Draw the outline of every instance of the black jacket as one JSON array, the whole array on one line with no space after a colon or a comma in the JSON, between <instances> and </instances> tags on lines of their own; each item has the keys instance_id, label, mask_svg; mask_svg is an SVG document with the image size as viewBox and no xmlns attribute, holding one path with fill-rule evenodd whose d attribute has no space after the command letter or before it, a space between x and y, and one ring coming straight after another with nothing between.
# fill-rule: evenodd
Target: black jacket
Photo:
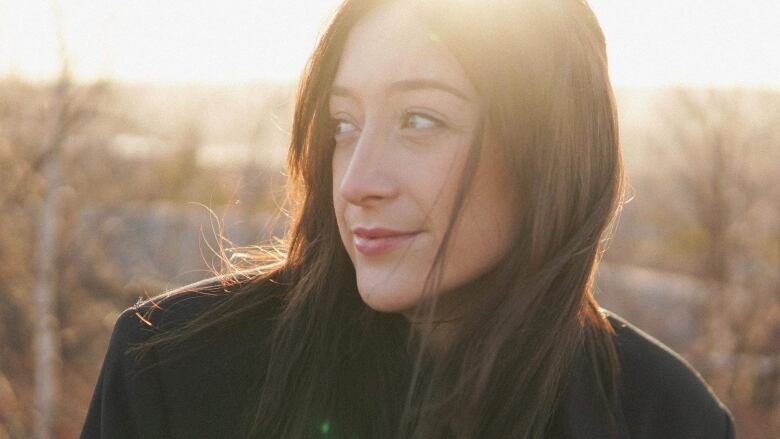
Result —
<instances>
[{"instance_id":1,"label":"black jacket","mask_svg":"<svg viewBox=\"0 0 780 439\"><path fill-rule=\"evenodd\" d=\"M158 363L146 373L134 374L144 366L164 359L170 354L160 355L157 350L140 364L125 352L129 345L146 339L153 333L140 317L152 303L148 301L124 311L117 320L83 428L81 439L178 438L239 438L240 413L251 396L251 389L258 375L253 366L262 361L268 328L268 319L259 317L212 341L202 342L199 349L176 361ZM695 370L673 351L610 312L609 319L616 331L616 343L621 363L621 408L618 421L622 437L634 439L727 439L735 436L732 417ZM563 401L558 433L565 438L594 439L607 437L606 422L595 401L596 388L591 376L581 370L572 374L572 381ZM154 315L154 326L163 328L179 324L197 315L218 301L218 295L206 295L184 290L154 299L161 308Z\"/></svg>"}]
</instances>

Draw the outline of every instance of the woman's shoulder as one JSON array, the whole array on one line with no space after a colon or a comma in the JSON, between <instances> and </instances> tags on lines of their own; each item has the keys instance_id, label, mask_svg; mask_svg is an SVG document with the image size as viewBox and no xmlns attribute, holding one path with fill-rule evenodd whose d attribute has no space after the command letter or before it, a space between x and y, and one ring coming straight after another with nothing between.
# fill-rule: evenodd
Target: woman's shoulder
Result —
<instances>
[{"instance_id":1,"label":"woman's shoulder","mask_svg":"<svg viewBox=\"0 0 780 439\"><path fill-rule=\"evenodd\" d=\"M253 277L247 276L224 275L212 277L146 298L139 298L136 303L123 310L117 317L111 337L111 344L131 345L145 342L157 334L174 331L215 309L222 303L243 290L252 283ZM226 328L236 322L226 322ZM258 314L263 312L258 310Z\"/></svg>"},{"instance_id":2,"label":"woman's shoulder","mask_svg":"<svg viewBox=\"0 0 780 439\"><path fill-rule=\"evenodd\" d=\"M230 289L226 287L222 278L214 277L164 292L151 297L139 298L135 304L126 308L118 315L114 328L114 335L122 335L135 341L141 341L160 331L176 327L195 318L227 297Z\"/></svg>"},{"instance_id":3,"label":"woman's shoulder","mask_svg":"<svg viewBox=\"0 0 780 439\"><path fill-rule=\"evenodd\" d=\"M604 310L615 332L615 344L620 362L621 374L620 387L622 411L631 430L645 432L638 437L696 437L729 438L734 436L733 420L726 406L720 401L700 374L679 354L661 342L613 312Z\"/></svg>"},{"instance_id":4,"label":"woman's shoulder","mask_svg":"<svg viewBox=\"0 0 780 439\"><path fill-rule=\"evenodd\" d=\"M156 345L139 355L129 349L155 342L151 337L159 333L172 334L189 322L204 317L206 323L214 323L211 312L230 297L238 297L238 291L255 292L241 289L248 281L233 282L223 277L209 279L139 301L122 312L115 323L81 437L159 437L160 431L169 431L172 437L238 437L232 431L239 424L233 413L239 413L243 399L253 383L253 368L257 363L265 328L263 319L225 320L222 332L209 329L192 337L162 346Z\"/></svg>"},{"instance_id":5,"label":"woman's shoulder","mask_svg":"<svg viewBox=\"0 0 780 439\"><path fill-rule=\"evenodd\" d=\"M144 323L162 328L168 328L197 317L223 300L238 289L242 284L234 282L223 276L209 278L162 293L147 299L140 299L124 312L131 313L137 316Z\"/></svg>"}]
</instances>

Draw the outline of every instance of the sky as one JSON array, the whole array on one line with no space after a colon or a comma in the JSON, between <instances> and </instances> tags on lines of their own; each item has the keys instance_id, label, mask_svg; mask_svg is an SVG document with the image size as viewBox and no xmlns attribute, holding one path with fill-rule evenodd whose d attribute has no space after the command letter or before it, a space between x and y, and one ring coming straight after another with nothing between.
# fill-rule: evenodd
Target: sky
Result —
<instances>
[{"instance_id":1,"label":"sky","mask_svg":"<svg viewBox=\"0 0 780 439\"><path fill-rule=\"evenodd\" d=\"M110 78L130 82L199 83L232 83L262 80L294 80L301 70L318 34L339 0L0 0L0 76L10 74L35 80L46 80L57 74L59 64L56 23L60 22L72 69L78 79ZM704 85L764 87L780 88L780 0L590 0L591 5L600 21L607 39L611 77L616 86Z\"/></svg>"}]
</instances>

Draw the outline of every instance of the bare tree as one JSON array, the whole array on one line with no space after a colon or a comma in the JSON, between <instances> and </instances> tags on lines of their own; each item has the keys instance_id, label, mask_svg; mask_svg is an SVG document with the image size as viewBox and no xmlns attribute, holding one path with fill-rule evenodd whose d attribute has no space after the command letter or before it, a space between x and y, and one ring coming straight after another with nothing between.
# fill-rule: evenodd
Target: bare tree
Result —
<instances>
[{"instance_id":1,"label":"bare tree","mask_svg":"<svg viewBox=\"0 0 780 439\"><path fill-rule=\"evenodd\" d=\"M42 135L38 154L29 170L42 176L41 198L37 223L34 250L34 303L32 307L34 375L34 399L33 436L39 439L53 438L58 418L62 361L60 337L61 325L59 311L60 260L59 256L62 239L60 231L64 214L64 195L67 191L64 172L67 147L75 144L78 136L90 122L94 121L97 115L98 97L105 92L104 83L99 83L89 86L77 86L72 78L60 4L55 0L50 3L60 62L59 74L45 100Z\"/></svg>"},{"instance_id":2,"label":"bare tree","mask_svg":"<svg viewBox=\"0 0 780 439\"><path fill-rule=\"evenodd\" d=\"M55 303L57 278L56 266L57 256L57 226L61 208L60 188L62 179L61 151L68 132L68 97L71 87L71 83L67 52L62 26L62 18L60 6L56 1L52 1L53 19L56 31L61 66L59 77L54 89L50 118L42 151L46 160L43 166L45 181L45 186L39 220L38 233L35 257L37 272L34 292L35 302L34 334L35 386L34 398L35 416L33 423L34 438L47 439L51 437L56 416L58 393L57 369L60 363L60 348L58 340L59 326Z\"/></svg>"},{"instance_id":3,"label":"bare tree","mask_svg":"<svg viewBox=\"0 0 780 439\"><path fill-rule=\"evenodd\" d=\"M661 100L659 131L647 137L658 161L651 177L657 191L649 203L663 220L669 253L679 253L669 259L680 262L676 265L709 282L709 297L700 314L708 338L698 343L697 355L705 373L726 402L735 406L748 404L755 389L758 361L777 372L780 347L770 347L766 327L777 327L778 294L780 257L777 253L780 204L780 173L780 94L760 90L674 89Z\"/></svg>"}]
</instances>

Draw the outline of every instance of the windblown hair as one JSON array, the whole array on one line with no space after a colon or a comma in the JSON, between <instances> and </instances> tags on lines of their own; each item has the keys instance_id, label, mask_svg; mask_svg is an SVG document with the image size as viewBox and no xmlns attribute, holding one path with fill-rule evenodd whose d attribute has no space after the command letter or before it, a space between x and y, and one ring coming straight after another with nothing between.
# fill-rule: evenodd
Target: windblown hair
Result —
<instances>
[{"instance_id":1,"label":"windblown hair","mask_svg":"<svg viewBox=\"0 0 780 439\"><path fill-rule=\"evenodd\" d=\"M175 332L162 333L143 345L144 349L175 344L194 336L212 333L238 319L249 319L262 307L278 309L269 338L268 364L258 365L257 401L247 412L249 437L302 438L318 436L321 421L328 418L333 437L397 438L480 437L542 438L551 433L572 369L579 356L592 363L606 409L615 408L618 365L610 326L593 297L594 274L622 200L623 172L614 99L608 76L604 35L585 0L423 0L409 3L430 29L431 37L447 47L460 61L485 104L481 134L475 138L460 184L460 194L451 217L449 234L466 196L485 133L502 146L523 201L517 239L504 259L475 285L480 297L459 320L453 344L441 354L428 355L427 344L401 315L376 312L364 304L358 295L354 269L340 238L332 203L332 174L333 128L327 111L330 89L347 36L356 22L389 0L345 0L335 14L314 51L299 84L289 155L292 223L282 249L274 260L257 260L258 270L239 279L234 292L224 301ZM429 273L426 291L435 288L448 252L445 240ZM418 317L424 321L434 315L435 295L426 295Z\"/></svg>"}]
</instances>

